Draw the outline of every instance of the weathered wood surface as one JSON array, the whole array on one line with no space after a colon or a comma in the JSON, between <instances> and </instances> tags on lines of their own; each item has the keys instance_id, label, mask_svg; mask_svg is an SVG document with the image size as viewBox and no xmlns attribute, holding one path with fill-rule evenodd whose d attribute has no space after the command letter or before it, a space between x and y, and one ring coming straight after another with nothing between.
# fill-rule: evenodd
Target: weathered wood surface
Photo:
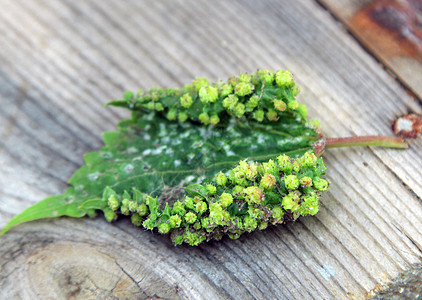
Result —
<instances>
[{"instance_id":1,"label":"weathered wood surface","mask_svg":"<svg viewBox=\"0 0 422 300\"><path fill-rule=\"evenodd\" d=\"M354 135L391 134L391 121L408 111L421 112L421 103L410 98L397 82L315 1L79 1L24 1L9 0L1 2L0 21L1 44L0 51L0 166L0 227L25 208L47 196L64 192L67 178L83 164L82 154L101 147L101 132L115 129L116 122L128 114L116 109L103 109L103 104L122 95L124 90L162 86L180 86L199 75L218 80L237 73L254 71L258 68L290 68L302 89L299 99L309 106L310 116L321 119L324 132L331 137ZM363 298L368 292L422 259L422 161L420 156L422 145L420 138L411 142L407 151L364 148L331 150L325 156L332 187L323 198L321 210L316 217L303 218L296 223L246 235L235 241L225 240L196 247L173 247L167 237L136 229L126 219L110 225L101 217L93 219L61 219L32 222L15 228L0 239L0 299L28 299L143 298L150 296L169 298L212 299L225 298L248 299L332 299Z\"/></svg>"},{"instance_id":2,"label":"weathered wood surface","mask_svg":"<svg viewBox=\"0 0 422 300\"><path fill-rule=\"evenodd\" d=\"M422 2L419 0L410 0L406 1L394 0L344 0L340 1L334 0L318 0L334 15L342 22L346 24L348 30L379 60L398 78L403 85L415 94L419 99L422 98L422 30L420 25L422 14Z\"/></svg>"}]
</instances>

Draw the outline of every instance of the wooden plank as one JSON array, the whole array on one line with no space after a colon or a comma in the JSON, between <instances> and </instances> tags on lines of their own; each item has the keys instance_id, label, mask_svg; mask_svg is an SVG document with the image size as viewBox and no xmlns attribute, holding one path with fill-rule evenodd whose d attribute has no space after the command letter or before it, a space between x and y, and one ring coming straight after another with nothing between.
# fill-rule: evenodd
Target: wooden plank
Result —
<instances>
[{"instance_id":1,"label":"wooden plank","mask_svg":"<svg viewBox=\"0 0 422 300\"><path fill-rule=\"evenodd\" d=\"M70 1L44 1L42 10L36 2L4 0L0 18L3 41L0 51L0 101L4 104L0 113L0 164L0 227L4 226L12 216L44 197L64 191L66 181L82 163L82 154L101 146L100 132L114 129L117 121L128 115L123 112L102 107L108 100L120 97L124 90L162 86L179 86L197 76L206 76L215 80L259 68L291 68L302 90L298 100L308 105L310 116L321 119L324 132L331 137L362 134L391 134L390 126L394 118L410 110L421 113L421 108L381 66L369 55L317 4L311 0L258 2L254 1L153 1L94 1L74 3ZM412 140L410 149L405 151L364 148L331 150L325 156L332 187L323 199L320 213L316 217L303 218L296 223L246 235L235 241L226 239L196 247L173 247L167 237L136 229L126 219L110 225L101 218L73 220L67 218L34 222L20 226L0 239L0 298L142 298L149 297L205 299L227 298L324 299L363 298L369 291L400 273L421 258L422 232L421 140Z\"/></svg>"},{"instance_id":2,"label":"wooden plank","mask_svg":"<svg viewBox=\"0 0 422 300\"><path fill-rule=\"evenodd\" d=\"M342 22L346 24L348 30L378 59L411 91L415 94L418 99L422 99L422 32L419 25L422 9L420 1L416 0L407 1L389 0L361 0L357 1L351 0L342 1L328 0L318 0L321 4L329 10Z\"/></svg>"}]
</instances>

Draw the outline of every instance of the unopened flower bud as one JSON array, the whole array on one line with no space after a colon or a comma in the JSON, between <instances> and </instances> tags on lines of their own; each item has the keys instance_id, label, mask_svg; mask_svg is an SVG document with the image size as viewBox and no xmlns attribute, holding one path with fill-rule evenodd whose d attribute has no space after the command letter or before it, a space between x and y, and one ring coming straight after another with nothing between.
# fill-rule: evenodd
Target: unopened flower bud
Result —
<instances>
[{"instance_id":1,"label":"unopened flower bud","mask_svg":"<svg viewBox=\"0 0 422 300\"><path fill-rule=\"evenodd\" d=\"M171 228L179 228L182 222L182 220L180 216L178 215L172 215L169 219L169 224Z\"/></svg>"},{"instance_id":2,"label":"unopened flower bud","mask_svg":"<svg viewBox=\"0 0 422 300\"><path fill-rule=\"evenodd\" d=\"M137 209L137 213L141 216L144 216L148 214L149 210L146 204L142 203L143 204L138 205Z\"/></svg>"},{"instance_id":3,"label":"unopened flower bud","mask_svg":"<svg viewBox=\"0 0 422 300\"><path fill-rule=\"evenodd\" d=\"M210 86L204 86L200 88L199 93L199 97L201 102L204 103L212 103L216 101L218 97L218 91L216 87Z\"/></svg>"},{"instance_id":4,"label":"unopened flower bud","mask_svg":"<svg viewBox=\"0 0 422 300\"><path fill-rule=\"evenodd\" d=\"M234 110L238 101L238 97L234 94L229 94L223 101L223 107L228 109L229 110Z\"/></svg>"},{"instance_id":5,"label":"unopened flower bud","mask_svg":"<svg viewBox=\"0 0 422 300\"><path fill-rule=\"evenodd\" d=\"M265 115L263 110L258 110L254 112L253 117L253 118L259 122L262 122L264 119L264 115Z\"/></svg>"},{"instance_id":6,"label":"unopened flower bud","mask_svg":"<svg viewBox=\"0 0 422 300\"><path fill-rule=\"evenodd\" d=\"M255 186L252 186L248 187L243 190L243 194L246 201L250 204L258 204L262 202L264 197L263 198L263 193L261 189L259 187Z\"/></svg>"},{"instance_id":7,"label":"unopened flower bud","mask_svg":"<svg viewBox=\"0 0 422 300\"><path fill-rule=\"evenodd\" d=\"M230 206L233 202L233 196L231 194L227 193L222 193L220 197L219 201L222 207L226 208L226 207Z\"/></svg>"},{"instance_id":8,"label":"unopened flower bud","mask_svg":"<svg viewBox=\"0 0 422 300\"><path fill-rule=\"evenodd\" d=\"M180 102L181 106L185 108L189 108L192 105L193 101L193 100L190 94L187 93L185 94L181 97L180 98Z\"/></svg>"},{"instance_id":9,"label":"unopened flower bud","mask_svg":"<svg viewBox=\"0 0 422 300\"><path fill-rule=\"evenodd\" d=\"M215 182L220 186L225 186L227 184L228 180L226 176L220 171L215 178Z\"/></svg>"},{"instance_id":10,"label":"unopened flower bud","mask_svg":"<svg viewBox=\"0 0 422 300\"><path fill-rule=\"evenodd\" d=\"M172 121L176 119L177 117L177 110L175 109L170 109L167 114L166 116L168 120Z\"/></svg>"},{"instance_id":11,"label":"unopened flower bud","mask_svg":"<svg viewBox=\"0 0 422 300\"><path fill-rule=\"evenodd\" d=\"M292 76L290 71L286 70L280 70L276 72L275 77L276 84L281 87L289 87L293 85L294 84L294 80Z\"/></svg>"},{"instance_id":12,"label":"unopened flower bud","mask_svg":"<svg viewBox=\"0 0 422 300\"><path fill-rule=\"evenodd\" d=\"M268 174L264 174L264 176L262 176L260 183L260 187L264 189L265 190L271 190L275 187L276 179L274 175L270 174L266 173Z\"/></svg>"},{"instance_id":13,"label":"unopened flower bud","mask_svg":"<svg viewBox=\"0 0 422 300\"><path fill-rule=\"evenodd\" d=\"M186 222L189 224L193 224L197 220L197 216L196 214L192 212L187 212L189 213L186 213L184 217Z\"/></svg>"},{"instance_id":14,"label":"unopened flower bud","mask_svg":"<svg viewBox=\"0 0 422 300\"><path fill-rule=\"evenodd\" d=\"M138 214L133 214L131 217L131 222L136 226L141 226L142 222L142 217Z\"/></svg>"},{"instance_id":15,"label":"unopened flower bud","mask_svg":"<svg viewBox=\"0 0 422 300\"><path fill-rule=\"evenodd\" d=\"M181 122L185 122L188 118L188 117L187 113L183 112L179 112L178 116L178 120Z\"/></svg>"},{"instance_id":16,"label":"unopened flower bud","mask_svg":"<svg viewBox=\"0 0 422 300\"><path fill-rule=\"evenodd\" d=\"M239 81L242 82L246 83L250 83L251 79L251 76L250 75L246 73L243 73L239 75Z\"/></svg>"},{"instance_id":17,"label":"unopened flower bud","mask_svg":"<svg viewBox=\"0 0 422 300\"><path fill-rule=\"evenodd\" d=\"M206 186L206 187L208 194L212 196L213 195L216 193L216 187L210 184L209 184L207 185Z\"/></svg>"},{"instance_id":18,"label":"unopened flower bud","mask_svg":"<svg viewBox=\"0 0 422 300\"><path fill-rule=\"evenodd\" d=\"M273 121L277 121L279 118L277 112L271 109L270 108L266 114L268 120Z\"/></svg>"},{"instance_id":19,"label":"unopened flower bud","mask_svg":"<svg viewBox=\"0 0 422 300\"><path fill-rule=\"evenodd\" d=\"M285 111L287 106L286 105L284 101L278 99L274 99L273 101L274 107L276 110L281 111Z\"/></svg>"},{"instance_id":20,"label":"unopened flower bud","mask_svg":"<svg viewBox=\"0 0 422 300\"><path fill-rule=\"evenodd\" d=\"M208 125L210 123L210 119L207 113L204 112L202 113L198 116L199 121L201 121L204 125Z\"/></svg>"},{"instance_id":21,"label":"unopened flower bud","mask_svg":"<svg viewBox=\"0 0 422 300\"><path fill-rule=\"evenodd\" d=\"M300 184L299 180L296 175L289 175L284 178L284 182L287 189L291 189L292 190L296 189L299 185Z\"/></svg>"},{"instance_id":22,"label":"unopened flower bud","mask_svg":"<svg viewBox=\"0 0 422 300\"><path fill-rule=\"evenodd\" d=\"M320 178L318 178L314 180L314 187L320 191L323 192L328 190L329 186L329 182L327 180Z\"/></svg>"},{"instance_id":23,"label":"unopened flower bud","mask_svg":"<svg viewBox=\"0 0 422 300\"><path fill-rule=\"evenodd\" d=\"M170 230L171 229L169 224L165 223L160 223L158 226L158 232L162 234L167 234Z\"/></svg>"},{"instance_id":24,"label":"unopened flower bud","mask_svg":"<svg viewBox=\"0 0 422 300\"><path fill-rule=\"evenodd\" d=\"M220 119L218 115L214 114L215 115L212 115L210 119L210 123L213 125L217 125L220 121Z\"/></svg>"},{"instance_id":25,"label":"unopened flower bud","mask_svg":"<svg viewBox=\"0 0 422 300\"><path fill-rule=\"evenodd\" d=\"M209 82L206 78L202 77L198 77L196 78L192 81L192 83L193 85L197 91L199 91L201 87L206 86L210 85L209 84Z\"/></svg>"},{"instance_id":26,"label":"unopened flower bud","mask_svg":"<svg viewBox=\"0 0 422 300\"><path fill-rule=\"evenodd\" d=\"M251 93L252 93L253 89L253 85L249 83L242 82L238 82L240 83L237 83L234 89L236 95L241 96L245 96Z\"/></svg>"}]
</instances>

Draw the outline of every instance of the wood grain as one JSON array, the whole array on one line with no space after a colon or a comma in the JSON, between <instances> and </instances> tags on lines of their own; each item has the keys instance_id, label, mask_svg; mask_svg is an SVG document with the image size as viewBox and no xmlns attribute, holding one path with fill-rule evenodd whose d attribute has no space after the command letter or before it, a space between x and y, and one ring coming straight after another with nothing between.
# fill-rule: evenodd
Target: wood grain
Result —
<instances>
[{"instance_id":1,"label":"wood grain","mask_svg":"<svg viewBox=\"0 0 422 300\"><path fill-rule=\"evenodd\" d=\"M386 67L390 70L404 86L412 92L419 101L422 99L422 32L419 25L422 12L422 7L419 0L404 1L388 0L377 0L373 1L367 0L347 0L343 1L327 0L318 0L322 5L331 11L333 15L346 25L347 29ZM374 18L374 13L380 16Z\"/></svg>"},{"instance_id":2,"label":"wood grain","mask_svg":"<svg viewBox=\"0 0 422 300\"><path fill-rule=\"evenodd\" d=\"M211 80L224 79L240 72L250 72L260 68L292 70L302 90L298 100L308 105L310 116L321 119L323 131L330 137L357 135L391 134L391 121L408 111L422 112L422 108L403 89L321 6L312 0L289 1L82 1L78 2L53 0L40 1L2 1L0 16L2 43L0 50L0 160L0 227L26 207L47 196L63 192L68 178L83 164L82 154L101 147L101 132L115 129L117 122L129 114L116 109L103 108L103 104L122 95L124 91L157 86L180 86L197 76L208 76ZM422 244L422 177L421 138L410 142L410 149L405 151L370 148L334 149L324 155L332 188L323 198L320 212L314 217L302 218L296 223L246 235L235 241L226 239L196 247L173 247L167 237L137 229L126 219L110 225L101 218L73 220L65 218L32 222L15 228L0 239L0 299L60 299L113 298L142 299L148 297L195 299L331 299L364 298L368 292L421 260Z\"/></svg>"}]
</instances>

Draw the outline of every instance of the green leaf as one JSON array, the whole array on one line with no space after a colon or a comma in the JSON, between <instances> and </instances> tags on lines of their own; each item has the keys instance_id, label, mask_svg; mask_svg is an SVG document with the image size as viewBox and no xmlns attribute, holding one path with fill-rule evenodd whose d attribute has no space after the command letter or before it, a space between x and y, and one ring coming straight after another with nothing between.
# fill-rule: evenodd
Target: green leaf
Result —
<instances>
[{"instance_id":1,"label":"green leaf","mask_svg":"<svg viewBox=\"0 0 422 300\"><path fill-rule=\"evenodd\" d=\"M97 152L84 154L86 165L80 168L68 181L72 186L62 195L50 197L29 208L11 220L9 224L3 229L2 234L6 232L12 227L21 223L38 219L62 216L83 217L92 209L104 210L111 192L121 196L126 191L134 191L138 202L142 202L143 197L142 193L149 194L154 197L160 196L164 187L176 187L210 181L220 170L227 171L239 161L245 159L261 161L274 158L281 153L287 153L294 157L312 149L312 145L319 137L304 121L292 114L286 114L281 121L271 125L234 123L225 128L197 126L191 123L172 123L159 116L149 114L138 120L122 121L119 125L119 132L108 132L103 134L105 146ZM150 200L150 210L153 214L153 218L157 218L158 203ZM206 195L206 189L194 190L195 184L187 189L200 195Z\"/></svg>"},{"instance_id":2,"label":"green leaf","mask_svg":"<svg viewBox=\"0 0 422 300\"><path fill-rule=\"evenodd\" d=\"M80 209L81 201L78 197L80 194L76 192L73 188L69 188L64 195L51 196L31 206L18 215L11 219L7 225L2 229L1 234L2 235L8 231L11 228L22 223L45 218L53 218L62 216L66 216L73 217L77 218L85 216L89 211Z\"/></svg>"},{"instance_id":3,"label":"green leaf","mask_svg":"<svg viewBox=\"0 0 422 300\"><path fill-rule=\"evenodd\" d=\"M159 233L167 233L171 231L175 245L184 242L194 245L211 238L220 238L225 233L237 237L244 232L254 230L259 223L263 229L269 221L274 225L283 222L282 197L289 197L289 205L297 210L299 196L308 197L309 207L301 208L304 215L318 211L309 197L319 197L319 191L311 187L301 188L294 192L285 188L283 179L286 174L274 164L280 154L287 154L300 172L312 175L312 179L317 178L321 190L328 189L328 182L318 178L325 173L324 165L312 164L304 168L299 164L304 158L292 160L310 151L321 136L306 120L306 108L299 106L294 97L298 91L288 71L275 73L262 69L251 76L242 73L238 78L232 77L226 84L218 83L202 89L208 82L203 79L198 79L180 90L155 88L146 93L140 90L137 94L126 92L122 100L113 101L107 104L132 109L132 119L120 121L117 132L103 133L104 147L97 151L84 155L85 163L69 180L70 188L62 195L50 197L29 208L11 220L0 234L21 223L44 218L63 216L78 217L93 216L97 210L102 210L107 221L116 220L119 214L130 216L133 223L148 229L158 228ZM217 183L213 180L218 173L221 180Z\"/></svg>"}]
</instances>

